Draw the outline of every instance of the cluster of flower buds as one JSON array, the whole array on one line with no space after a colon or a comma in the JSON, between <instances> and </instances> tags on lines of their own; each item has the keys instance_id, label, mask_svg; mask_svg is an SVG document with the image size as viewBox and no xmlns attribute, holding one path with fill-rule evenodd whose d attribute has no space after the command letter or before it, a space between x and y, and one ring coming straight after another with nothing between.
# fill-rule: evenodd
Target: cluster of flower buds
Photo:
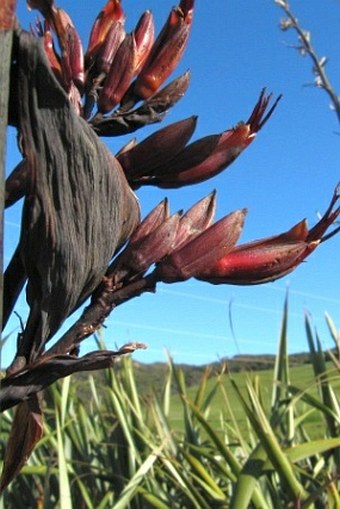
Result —
<instances>
[{"instance_id":1,"label":"cluster of flower buds","mask_svg":"<svg viewBox=\"0 0 340 509\"><path fill-rule=\"evenodd\" d=\"M144 12L131 34L125 31L125 16L120 0L109 0L96 18L90 34L88 46L84 56L80 39L70 18L63 10L55 7L54 0L28 0L29 6L40 10L45 19L45 24L37 23L37 33L44 39L44 45L52 70L69 95L70 100L77 112L88 120L98 135L113 136L133 131L149 123L159 121L168 109L185 93L189 82L189 73L185 74L160 90L161 86L175 68L184 52L189 37L195 0L180 0L179 5L173 8L164 26L156 39L152 12ZM212 177L230 165L255 138L257 133L271 116L280 98L268 109L272 96L263 90L248 120L219 134L208 136L192 143L188 143L195 129L197 118L192 117L170 125L158 131L140 143L132 142L116 155L131 187L136 189L143 185L152 185L164 188L174 188L197 183ZM53 32L57 37L61 53L59 57L54 45ZM137 109L133 109L138 101L144 101Z\"/></svg>"},{"instance_id":2,"label":"cluster of flower buds","mask_svg":"<svg viewBox=\"0 0 340 509\"><path fill-rule=\"evenodd\" d=\"M162 201L141 223L131 238L127 246L112 265L111 272L116 288L127 285L148 273L150 278L155 282L172 283L194 278L215 284L251 285L265 283L282 277L293 270L322 242L339 231L340 227L336 227L331 233L326 234L327 229L335 223L340 213L340 207L333 209L340 196L340 185L337 186L327 211L313 228L308 229L306 219L300 222L285 233L248 243L236 245L242 231L247 209L236 210L213 224L216 206L216 197L215 192L196 203L186 214L177 213L170 216L167 200Z\"/></svg>"},{"instance_id":3,"label":"cluster of flower buds","mask_svg":"<svg viewBox=\"0 0 340 509\"><path fill-rule=\"evenodd\" d=\"M160 88L174 70L182 56L188 42L194 7L194 0L180 0L179 5L173 8L159 35L156 39L152 12L147 11L142 15L133 31L128 34L125 29L125 16L120 0L109 0L97 16L91 31L87 50L84 55L81 41L72 21L66 12L54 5L54 0L27 0L28 6L39 10L45 19L44 24L37 22L36 33L43 38L45 50L52 69L57 78L68 94L71 102L78 113L86 118L96 118L96 129L100 130L98 119L104 115L111 116L128 114L137 102L147 100L159 93ZM178 90L174 90L174 96L164 101L165 93L158 98L158 108L165 111L169 102L176 101L186 91L184 86L182 93L178 94ZM159 121L159 116L145 119L145 123ZM58 42L60 53L55 49L54 34ZM105 126L106 136L108 128L106 122ZM112 112L114 108L118 108L116 112Z\"/></svg>"},{"instance_id":4,"label":"cluster of flower buds","mask_svg":"<svg viewBox=\"0 0 340 509\"><path fill-rule=\"evenodd\" d=\"M44 47L51 67L56 77L68 94L71 103L80 115L82 107L81 98L85 83L85 75L83 49L80 37L69 15L62 9L55 7L53 0L27 0L28 7L39 9L45 20L44 24L38 21L36 25L36 29L37 35L43 38ZM56 50L52 34L56 34L60 48L60 55Z\"/></svg>"},{"instance_id":5,"label":"cluster of flower buds","mask_svg":"<svg viewBox=\"0 0 340 509\"><path fill-rule=\"evenodd\" d=\"M273 94L266 95L264 88L247 122L241 122L235 127L216 135L211 135L187 145L196 127L197 117L192 117L169 125L153 134L138 144L127 147L116 155L132 188L136 189L142 185L153 185L163 188L173 188L198 183L212 177L230 165L255 138L257 133L272 115L281 96L278 97L267 113L266 112Z\"/></svg>"},{"instance_id":6,"label":"cluster of flower buds","mask_svg":"<svg viewBox=\"0 0 340 509\"><path fill-rule=\"evenodd\" d=\"M143 220L130 239L128 245L118 257L111 269L115 280L115 284L130 282L139 277L144 275L153 264L159 263L189 241L210 228L214 217L216 205L215 192L195 204L184 216L180 211L170 216L168 201L164 200L152 210L147 217Z\"/></svg>"}]
</instances>

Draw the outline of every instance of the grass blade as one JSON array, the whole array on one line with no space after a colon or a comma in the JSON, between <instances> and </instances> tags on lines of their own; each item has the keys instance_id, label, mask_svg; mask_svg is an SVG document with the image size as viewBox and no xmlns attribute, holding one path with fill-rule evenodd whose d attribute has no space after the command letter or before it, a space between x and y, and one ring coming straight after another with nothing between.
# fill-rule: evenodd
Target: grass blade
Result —
<instances>
[{"instance_id":1,"label":"grass blade","mask_svg":"<svg viewBox=\"0 0 340 509\"><path fill-rule=\"evenodd\" d=\"M56 419L57 434L58 454L59 480L60 504L60 509L72 509L71 493L68 472L67 464L64 451L64 445L62 435L62 430L60 424L60 420L57 412Z\"/></svg>"}]
</instances>

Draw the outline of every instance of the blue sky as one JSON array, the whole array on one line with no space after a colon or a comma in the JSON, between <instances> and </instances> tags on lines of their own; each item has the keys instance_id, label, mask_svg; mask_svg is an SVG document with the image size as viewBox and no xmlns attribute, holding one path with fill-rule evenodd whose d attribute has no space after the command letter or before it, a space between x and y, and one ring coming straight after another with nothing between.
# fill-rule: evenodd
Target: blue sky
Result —
<instances>
[{"instance_id":1,"label":"blue sky","mask_svg":"<svg viewBox=\"0 0 340 509\"><path fill-rule=\"evenodd\" d=\"M317 221L317 213L326 210L335 186L340 179L339 162L340 126L325 94L312 86L311 62L288 46L297 43L293 32L282 33L277 26L283 14L272 0L212 0L208 2L197 0L192 33L187 50L174 76L190 68L192 73L191 85L185 97L168 115L162 125L196 114L200 116L194 139L221 131L248 117L264 85L276 95L283 93L283 98L276 112L254 142L228 170L208 182L174 191L165 191L149 188L138 193L144 215L167 194L173 211L190 206L213 189L218 189L218 217L241 207L248 207L248 215L241 242L281 233L306 216L311 226ZM340 318L340 281L339 260L340 234L318 248L295 272L273 283L255 287L215 286L193 281L171 285L161 285L156 295L145 295L120 307L107 320L104 338L109 349L130 341L146 342L148 350L136 353L135 358L143 362L165 360L164 348L168 349L176 362L201 364L239 353L275 353L285 295L288 287L290 316L288 333L291 353L307 349L303 324L304 310L310 312L325 348L333 346L325 324L324 314L328 311L339 328ZM340 0L290 0L291 7L304 28L311 31L314 45L320 57L328 56L327 72L336 90L340 91ZM143 10L152 9L158 31L174 3L170 0L124 1L123 6L127 15L127 30L133 28ZM97 0L85 3L66 0L57 4L69 12L86 45L91 24L104 2ZM5 263L9 260L19 234L20 208L20 203L5 212ZM10 131L7 161L8 172L19 161L14 134ZM28 13L24 1L18 0L18 16L24 28L33 22L36 12ZM2 365L8 364L14 351L15 337L14 333L4 348ZM114 153L130 138L105 140ZM23 295L16 310L25 319L27 311ZM137 133L137 139L141 140L157 128L153 126ZM18 320L12 319L5 333L17 330ZM94 341L87 339L81 352L95 348ZM230 308L236 341L233 336L229 320Z\"/></svg>"}]
</instances>

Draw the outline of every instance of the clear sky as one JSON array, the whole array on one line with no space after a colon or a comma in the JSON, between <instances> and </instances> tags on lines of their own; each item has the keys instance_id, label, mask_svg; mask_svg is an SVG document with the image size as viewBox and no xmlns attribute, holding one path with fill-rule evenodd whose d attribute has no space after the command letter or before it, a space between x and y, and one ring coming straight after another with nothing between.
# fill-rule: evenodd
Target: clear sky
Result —
<instances>
[{"instance_id":1,"label":"clear sky","mask_svg":"<svg viewBox=\"0 0 340 509\"><path fill-rule=\"evenodd\" d=\"M191 85L185 97L168 115L162 126L198 113L199 117L198 127L193 139L222 131L248 118L263 86L276 95L283 93L283 98L273 116L254 142L228 170L211 180L201 184L173 191L165 191L149 188L139 192L143 216L165 196L169 197L172 210L186 209L213 189L218 189L218 217L243 206L249 209L241 242L284 232L305 216L312 226L317 220L317 214L324 211L340 178L339 163L340 126L325 94L312 86L311 62L288 46L297 43L293 32L282 33L277 26L283 14L273 0L197 0L192 33L186 53L173 78L190 67L192 74ZM161 285L155 295L145 295L120 307L107 319L104 337L108 349L132 341L146 342L148 349L135 354L136 359L146 363L165 359L164 348L168 349L176 362L201 364L239 353L275 353L286 291L289 287L289 346L291 353L307 349L303 323L304 310L309 311L325 348L333 346L325 325L324 313L328 312L340 328L340 280L339 261L340 239L340 234L318 248L295 272L273 283L256 287L214 286L194 281L171 285ZM311 31L314 45L320 57L328 56L327 72L336 90L340 93L340 0L291 0L290 5L304 28ZM75 23L86 46L91 25L104 2L99 0L81 1L61 0L57 5L66 9ZM127 15L126 29L131 31L144 9L152 9L158 31L174 3L170 0L123 0L123 6ZM8 262L19 235L20 203L5 212L5 262ZM19 161L14 132L9 132L8 171ZM18 15L22 25L27 28L37 12L28 13L24 0L18 0ZM8 364L14 351L15 335L13 333L3 350L2 366ZM114 153L131 137L105 140ZM16 309L25 320L27 312L23 295ZM155 126L136 132L139 141L159 127ZM5 332L17 331L18 319L12 319ZM87 339L81 352L95 348L94 340ZM230 309L236 341L233 336L229 320Z\"/></svg>"}]
</instances>

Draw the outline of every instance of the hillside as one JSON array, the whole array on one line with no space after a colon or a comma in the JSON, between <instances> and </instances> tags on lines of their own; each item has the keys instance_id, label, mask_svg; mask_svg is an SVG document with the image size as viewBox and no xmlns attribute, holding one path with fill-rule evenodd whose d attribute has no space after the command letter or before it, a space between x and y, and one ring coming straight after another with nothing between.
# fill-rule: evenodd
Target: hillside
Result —
<instances>
[{"instance_id":1,"label":"hillside","mask_svg":"<svg viewBox=\"0 0 340 509\"><path fill-rule=\"evenodd\" d=\"M275 363L275 356L267 354L259 355L249 355L238 355L231 358L223 358L218 362L200 365L175 364L176 368L180 368L183 372L187 387L193 387L198 386L202 378L203 373L207 370L209 371L209 377L213 377L220 373L222 369L230 373L249 372L254 372L268 370L272 370ZM165 380L167 371L169 367L167 363L159 362L149 364L137 362L133 362L134 374L138 388L143 393L147 392L152 388L157 391L162 388ZM311 363L309 353L299 353L289 356L289 363L291 367L296 367ZM81 373L74 376L81 386L80 395L86 390L82 383L87 381L88 373ZM97 387L101 386L104 375L102 372L93 372ZM115 369L120 370L119 360L115 365Z\"/></svg>"}]
</instances>

